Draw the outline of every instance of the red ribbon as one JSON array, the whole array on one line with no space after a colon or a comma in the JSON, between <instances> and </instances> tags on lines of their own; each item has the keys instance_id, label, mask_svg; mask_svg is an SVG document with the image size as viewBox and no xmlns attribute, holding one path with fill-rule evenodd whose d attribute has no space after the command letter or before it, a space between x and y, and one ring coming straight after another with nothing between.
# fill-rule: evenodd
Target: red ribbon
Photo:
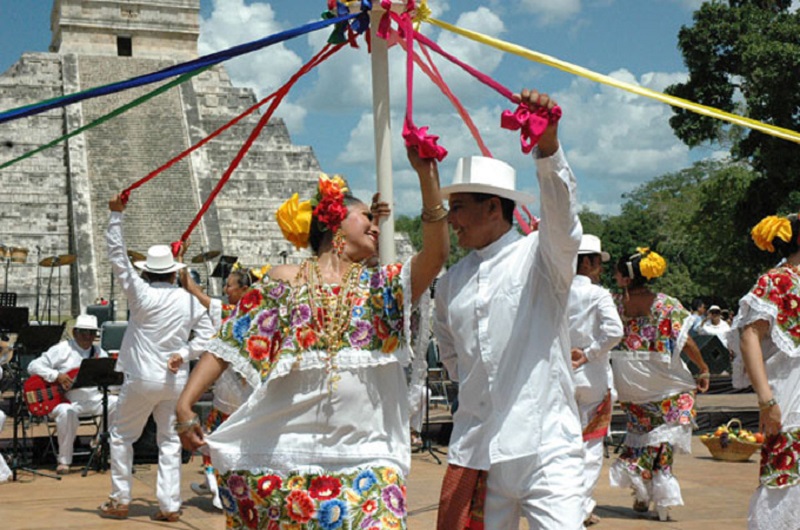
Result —
<instances>
[{"instance_id":1,"label":"red ribbon","mask_svg":"<svg viewBox=\"0 0 800 530\"><path fill-rule=\"evenodd\" d=\"M434 158L440 162L446 157L448 152L444 147L437 145L439 136L427 134L428 126L418 128L407 118L405 121L402 135L405 141L405 146L412 146L416 148L419 155L422 159L430 159Z\"/></svg>"},{"instance_id":2,"label":"red ribbon","mask_svg":"<svg viewBox=\"0 0 800 530\"><path fill-rule=\"evenodd\" d=\"M520 103L515 111L505 110L501 116L501 127L505 129L514 130L520 130L520 141L523 154L529 154L537 143L548 126L558 122L562 114L560 107L556 106L549 110L545 108L540 108L532 112L527 105Z\"/></svg>"}]
</instances>

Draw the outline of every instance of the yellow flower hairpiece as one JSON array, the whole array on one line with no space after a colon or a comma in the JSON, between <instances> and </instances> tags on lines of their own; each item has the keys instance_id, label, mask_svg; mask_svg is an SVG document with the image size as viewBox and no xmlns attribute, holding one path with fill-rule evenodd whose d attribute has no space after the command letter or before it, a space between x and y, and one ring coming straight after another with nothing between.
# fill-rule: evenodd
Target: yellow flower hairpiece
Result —
<instances>
[{"instance_id":1,"label":"yellow flower hairpiece","mask_svg":"<svg viewBox=\"0 0 800 530\"><path fill-rule=\"evenodd\" d=\"M764 217L751 231L751 236L755 244L760 250L764 250L770 252L776 252L773 243L775 236L788 243L792 235L791 222L785 217L773 216Z\"/></svg>"},{"instance_id":2,"label":"yellow flower hairpiece","mask_svg":"<svg viewBox=\"0 0 800 530\"><path fill-rule=\"evenodd\" d=\"M662 276L666 270L667 264L664 258L655 252L650 251L649 247L637 247L637 253L641 255L641 258L639 264L639 269L642 275L649 280Z\"/></svg>"},{"instance_id":3,"label":"yellow flower hairpiece","mask_svg":"<svg viewBox=\"0 0 800 530\"><path fill-rule=\"evenodd\" d=\"M296 192L293 196L282 204L276 213L276 218L284 237L298 249L307 247L310 233L313 209L310 201L299 202L299 196Z\"/></svg>"},{"instance_id":4,"label":"yellow flower hairpiece","mask_svg":"<svg viewBox=\"0 0 800 530\"><path fill-rule=\"evenodd\" d=\"M262 280L264 276L268 273L271 268L271 264L267 264L259 268L255 267L249 270L250 275L258 281Z\"/></svg>"}]
</instances>

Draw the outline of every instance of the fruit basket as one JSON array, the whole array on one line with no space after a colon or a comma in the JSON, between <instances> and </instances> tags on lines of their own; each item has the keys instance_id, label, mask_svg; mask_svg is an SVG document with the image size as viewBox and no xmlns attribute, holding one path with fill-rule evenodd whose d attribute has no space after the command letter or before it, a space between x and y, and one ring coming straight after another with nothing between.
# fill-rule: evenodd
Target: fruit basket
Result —
<instances>
[{"instance_id":1,"label":"fruit basket","mask_svg":"<svg viewBox=\"0 0 800 530\"><path fill-rule=\"evenodd\" d=\"M715 459L727 461L747 461L753 453L760 449L763 441L763 435L759 433L753 433L742 427L741 422L738 418L733 418L727 424L719 426L714 433L701 435L700 440L708 449Z\"/></svg>"}]
</instances>

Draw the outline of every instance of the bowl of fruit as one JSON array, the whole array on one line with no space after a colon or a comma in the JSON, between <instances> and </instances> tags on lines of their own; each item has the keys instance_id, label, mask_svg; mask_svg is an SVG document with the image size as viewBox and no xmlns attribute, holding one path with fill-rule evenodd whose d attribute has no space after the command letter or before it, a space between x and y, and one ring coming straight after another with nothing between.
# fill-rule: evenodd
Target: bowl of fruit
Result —
<instances>
[{"instance_id":1,"label":"bowl of fruit","mask_svg":"<svg viewBox=\"0 0 800 530\"><path fill-rule=\"evenodd\" d=\"M733 418L727 424L721 425L712 433L701 435L700 440L709 450L714 459L729 461L747 461L755 451L759 450L764 440L762 432L752 432L742 427L741 422L738 418Z\"/></svg>"}]
</instances>

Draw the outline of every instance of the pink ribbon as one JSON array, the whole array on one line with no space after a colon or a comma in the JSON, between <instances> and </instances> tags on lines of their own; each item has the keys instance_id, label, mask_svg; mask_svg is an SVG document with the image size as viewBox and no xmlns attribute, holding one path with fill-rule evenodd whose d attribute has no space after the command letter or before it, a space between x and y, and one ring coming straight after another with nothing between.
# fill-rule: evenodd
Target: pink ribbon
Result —
<instances>
[{"instance_id":1,"label":"pink ribbon","mask_svg":"<svg viewBox=\"0 0 800 530\"><path fill-rule=\"evenodd\" d=\"M429 159L434 158L440 162L447 156L448 152L444 147L437 145L439 136L427 134L428 126L417 128L411 121L409 117L405 121L402 135L405 141L407 147L411 146L416 147L419 156L423 159Z\"/></svg>"},{"instance_id":2,"label":"pink ribbon","mask_svg":"<svg viewBox=\"0 0 800 530\"><path fill-rule=\"evenodd\" d=\"M505 110L501 116L501 127L505 129L514 130L520 130L520 137L522 152L526 154L530 153L541 137L548 125L559 122L562 112L559 106L555 106L551 111L544 108L540 108L533 112L525 105L520 103L515 111Z\"/></svg>"},{"instance_id":3,"label":"pink ribbon","mask_svg":"<svg viewBox=\"0 0 800 530\"><path fill-rule=\"evenodd\" d=\"M391 20L390 16L392 4L391 0L381 0L381 6L384 10L384 13L380 19L378 27L376 31L376 35L381 38L387 39L389 34Z\"/></svg>"}]
</instances>

